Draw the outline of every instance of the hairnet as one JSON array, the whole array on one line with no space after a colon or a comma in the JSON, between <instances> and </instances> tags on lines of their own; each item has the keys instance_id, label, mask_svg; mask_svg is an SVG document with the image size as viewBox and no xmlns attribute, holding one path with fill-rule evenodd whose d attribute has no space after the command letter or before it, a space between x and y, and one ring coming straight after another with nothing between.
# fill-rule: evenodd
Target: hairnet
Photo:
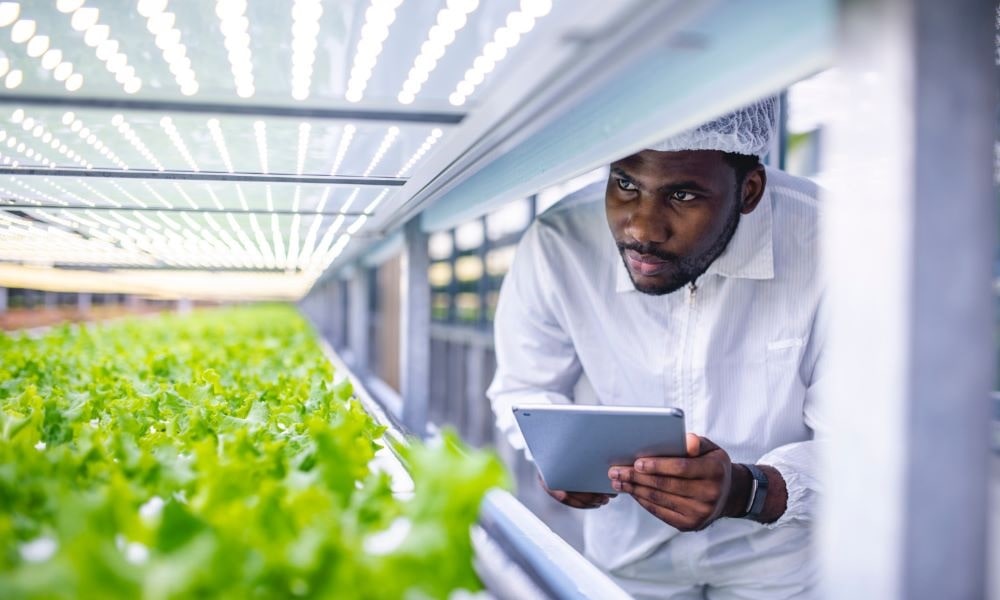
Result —
<instances>
[{"instance_id":1,"label":"hairnet","mask_svg":"<svg viewBox=\"0 0 1000 600\"><path fill-rule=\"evenodd\" d=\"M653 150L666 151L699 150L714 150L763 157L767 152L776 127L776 97L768 97L704 124L673 136L649 148Z\"/></svg>"}]
</instances>

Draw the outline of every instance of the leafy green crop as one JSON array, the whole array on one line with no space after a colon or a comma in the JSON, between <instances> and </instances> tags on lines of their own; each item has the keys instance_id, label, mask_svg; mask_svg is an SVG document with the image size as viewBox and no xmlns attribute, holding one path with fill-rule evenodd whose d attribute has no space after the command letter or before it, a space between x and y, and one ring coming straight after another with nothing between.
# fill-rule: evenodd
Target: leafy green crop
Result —
<instances>
[{"instance_id":1,"label":"leafy green crop","mask_svg":"<svg viewBox=\"0 0 1000 600\"><path fill-rule=\"evenodd\" d=\"M122 322L101 327L62 327L38 339L0 335L0 597L7 598L330 598L443 598L456 589L480 587L472 569L469 532L485 490L508 481L500 464L493 455L464 451L450 434L436 447L416 445L401 450L416 485L411 496L393 495L388 475L370 469L383 430L360 407L347 380L338 384L308 325L288 306L259 306Z\"/></svg>"}]
</instances>

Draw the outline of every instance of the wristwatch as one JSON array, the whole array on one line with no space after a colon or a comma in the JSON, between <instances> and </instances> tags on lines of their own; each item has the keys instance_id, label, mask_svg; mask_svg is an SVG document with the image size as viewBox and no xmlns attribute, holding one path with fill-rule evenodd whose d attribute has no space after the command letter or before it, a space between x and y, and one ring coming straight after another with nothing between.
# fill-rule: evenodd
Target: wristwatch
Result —
<instances>
[{"instance_id":1,"label":"wristwatch","mask_svg":"<svg viewBox=\"0 0 1000 600\"><path fill-rule=\"evenodd\" d=\"M767 477L762 470L755 465L751 464L743 464L752 475L751 490L745 511L741 518L757 520L763 510L768 488L768 481Z\"/></svg>"}]
</instances>

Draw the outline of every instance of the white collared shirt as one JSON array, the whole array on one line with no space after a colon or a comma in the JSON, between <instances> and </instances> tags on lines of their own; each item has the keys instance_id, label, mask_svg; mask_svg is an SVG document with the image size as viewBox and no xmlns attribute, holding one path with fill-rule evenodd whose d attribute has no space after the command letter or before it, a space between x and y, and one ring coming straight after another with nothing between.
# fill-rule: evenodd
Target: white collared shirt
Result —
<instances>
[{"instance_id":1,"label":"white collared shirt","mask_svg":"<svg viewBox=\"0 0 1000 600\"><path fill-rule=\"evenodd\" d=\"M586 512L584 531L586 554L598 564L612 571L660 551L666 542L681 559L666 566L665 573L686 571L693 577L711 567L713 548L742 536L756 535L754 543L745 545L745 560L769 552L766 529L787 529L772 541L787 546L791 527L807 536L818 484L814 437L824 432L817 400L823 341L818 322L821 292L818 264L817 187L810 182L769 168L764 196L755 211L743 216L727 249L691 287L660 297L636 292L613 240L605 215L603 182L568 197L539 217L523 238L501 290L495 325L498 370L488 392L500 428L516 448L525 447L511 412L511 405L533 402L572 402L576 383L584 372L601 404L683 408L688 431L709 438L729 453L733 462L771 464L784 476L788 490L787 512L775 523L767 526L744 520L721 519L703 531L682 534L649 514L623 494L603 508ZM727 560L739 560L728 549Z\"/></svg>"}]
</instances>

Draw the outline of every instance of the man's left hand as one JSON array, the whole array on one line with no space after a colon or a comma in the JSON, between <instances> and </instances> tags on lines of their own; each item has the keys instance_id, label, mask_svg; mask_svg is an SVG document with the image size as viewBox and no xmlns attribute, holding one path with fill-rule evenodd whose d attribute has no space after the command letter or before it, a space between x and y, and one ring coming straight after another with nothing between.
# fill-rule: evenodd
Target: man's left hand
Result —
<instances>
[{"instance_id":1,"label":"man's left hand","mask_svg":"<svg viewBox=\"0 0 1000 600\"><path fill-rule=\"evenodd\" d=\"M735 516L741 512L747 494L732 493L748 489L749 471L738 465L733 465L728 454L709 439L688 433L686 438L688 457L651 457L637 459L633 465L611 467L608 474L615 489L632 495L638 503L655 516L681 531L694 531L703 529L721 516Z\"/></svg>"}]
</instances>

